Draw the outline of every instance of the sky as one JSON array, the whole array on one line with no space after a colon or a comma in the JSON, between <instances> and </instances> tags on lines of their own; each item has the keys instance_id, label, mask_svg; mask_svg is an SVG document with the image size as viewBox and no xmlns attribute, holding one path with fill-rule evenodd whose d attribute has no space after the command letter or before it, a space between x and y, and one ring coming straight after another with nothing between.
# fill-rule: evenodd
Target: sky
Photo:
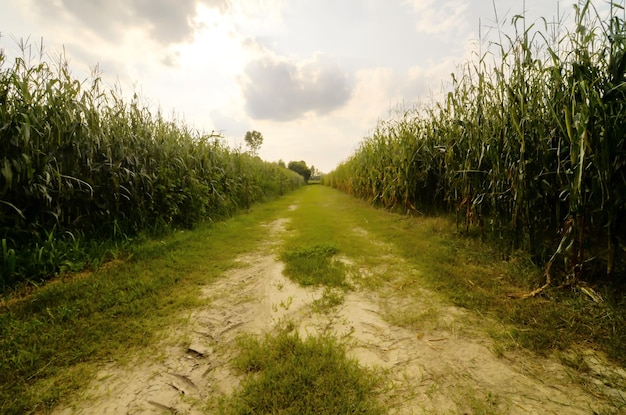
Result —
<instances>
[{"instance_id":1,"label":"sky","mask_svg":"<svg viewBox=\"0 0 626 415\"><path fill-rule=\"evenodd\" d=\"M54 59L64 52L76 79L85 80L96 66L108 86L119 87L130 95L138 92L145 104L204 133L219 132L232 147L243 146L246 131L257 130L265 137L259 155L267 161L303 161L327 173L354 152L361 141L373 131L379 120L387 118L391 112L440 99L460 65L488 48L490 41L498 41L497 27L510 32L512 18L526 10L525 24L543 24L540 17L554 22L558 11L562 20L571 17L573 0L172 0L0 0L0 46L10 58L20 54L18 44L21 38L38 48L42 38L45 51Z\"/></svg>"}]
</instances>

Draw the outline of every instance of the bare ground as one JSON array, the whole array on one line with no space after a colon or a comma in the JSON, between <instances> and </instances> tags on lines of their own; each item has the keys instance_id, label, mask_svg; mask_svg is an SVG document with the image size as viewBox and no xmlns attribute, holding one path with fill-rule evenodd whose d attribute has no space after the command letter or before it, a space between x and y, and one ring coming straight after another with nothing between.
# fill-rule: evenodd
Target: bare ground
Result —
<instances>
[{"instance_id":1,"label":"bare ground","mask_svg":"<svg viewBox=\"0 0 626 415\"><path fill-rule=\"evenodd\" d=\"M288 220L282 219L269 224L273 235L259 251L240 258L241 266L204 288L205 306L184 317L184 324L165 330L161 344L126 366L110 365L101 369L95 381L85 387L80 399L69 406L58 408L55 414L212 414L218 397L231 392L239 385L240 378L230 365L237 337L244 333L266 333L286 318L294 322L302 336L330 333L344 340L351 354L363 365L383 370L388 381L380 396L391 414L459 414L482 413L521 414L568 414L619 413L615 403L625 403L626 371L610 365L594 352L585 353L585 359L590 369L583 375L563 365L555 358L542 358L520 350L498 352L487 331L501 328L498 323L447 304L437 293L423 289L419 298L403 295L402 286L394 282L393 273L407 272L402 259L391 256L381 243L381 255L389 256L384 269L361 269L353 278L354 290L346 293L343 304L325 313L314 312L313 302L322 296L322 289L300 287L282 275L283 265L275 259L275 249ZM358 279L371 277L375 273L390 275L389 282L375 292L360 287ZM355 236L370 237L365 229L354 229ZM343 258L357 269L361 268L351 258Z\"/></svg>"}]
</instances>

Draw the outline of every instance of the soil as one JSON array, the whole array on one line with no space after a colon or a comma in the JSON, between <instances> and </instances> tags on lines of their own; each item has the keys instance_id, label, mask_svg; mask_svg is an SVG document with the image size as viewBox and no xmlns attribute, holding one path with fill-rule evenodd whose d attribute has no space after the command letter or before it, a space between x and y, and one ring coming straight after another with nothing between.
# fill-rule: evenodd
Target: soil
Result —
<instances>
[{"instance_id":1,"label":"soil","mask_svg":"<svg viewBox=\"0 0 626 415\"><path fill-rule=\"evenodd\" d=\"M206 305L185 316L183 325L165 330L161 344L124 367L113 363L101 369L97 377L71 406L58 408L54 414L206 414L218 397L233 392L242 379L230 366L238 336L246 333L259 334L270 332L285 319L293 321L302 336L330 333L344 340L351 356L359 360L362 365L385 370L389 383L380 396L391 414L458 414L481 413L523 414L569 414L618 413L614 402L625 402L626 371L610 365L594 351L582 353L589 369L583 373L564 365L555 357L539 357L519 349L499 353L487 331L497 329L499 323L447 304L437 293L423 289L419 298L403 296L401 288L391 283L375 291L359 288L358 275L353 282L355 289L346 293L343 303L327 312L314 312L313 302L322 296L323 288L303 288L282 275L283 264L277 260L276 249L288 220L282 219L266 225L271 228L271 237L258 251L239 258L240 266L202 290ZM387 273L403 259L389 256ZM406 316L416 314L420 320L411 324L402 323ZM364 278L381 270L361 269L360 275ZM365 229L354 229L355 236L369 236ZM359 268L350 258L343 258L348 262ZM389 255L385 249L381 249L381 255Z\"/></svg>"}]
</instances>

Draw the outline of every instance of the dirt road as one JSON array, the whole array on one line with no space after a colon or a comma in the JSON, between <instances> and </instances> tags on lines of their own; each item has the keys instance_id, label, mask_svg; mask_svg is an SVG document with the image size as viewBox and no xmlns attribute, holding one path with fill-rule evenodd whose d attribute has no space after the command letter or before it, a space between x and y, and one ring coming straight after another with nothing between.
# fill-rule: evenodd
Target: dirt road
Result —
<instances>
[{"instance_id":1,"label":"dirt road","mask_svg":"<svg viewBox=\"0 0 626 415\"><path fill-rule=\"evenodd\" d=\"M625 384L626 372L608 364L592 352L587 356L590 370L584 377L552 358L539 357L520 350L498 353L487 331L499 328L499 323L450 305L435 292L422 288L420 297L406 296L394 281L394 273L407 273L404 259L393 255L384 243L376 241L385 266L373 269L362 268L355 258L342 257L354 271L351 282L354 289L346 292L342 304L323 312L315 312L315 300L322 296L323 288L303 288L282 275L283 264L277 260L277 253L289 224L289 218L282 218L264 225L271 228L270 238L257 250L239 258L239 266L203 289L205 305L184 317L184 323L165 330L161 343L123 367L112 364L101 369L98 376L72 405L58 408L55 414L215 414L217 399L239 387L240 378L230 365L237 337L244 333L266 333L287 319L294 323L303 337L329 333L342 339L348 346L350 354L363 365L384 370L388 382L380 397L391 414L570 414L617 413L613 402L624 398L624 391L615 385ZM383 271L390 281L375 291L364 287L358 280ZM409 328L393 323L408 312L419 315L419 328ZM365 228L352 228L354 238L374 238ZM419 284L419 272L413 269L414 282Z\"/></svg>"}]
</instances>

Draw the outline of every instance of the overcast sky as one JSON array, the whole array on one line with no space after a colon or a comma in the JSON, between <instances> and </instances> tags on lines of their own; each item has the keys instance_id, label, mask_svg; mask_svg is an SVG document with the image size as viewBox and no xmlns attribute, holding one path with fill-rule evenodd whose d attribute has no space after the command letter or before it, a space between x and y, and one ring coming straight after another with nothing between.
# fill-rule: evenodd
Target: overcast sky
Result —
<instances>
[{"instance_id":1,"label":"overcast sky","mask_svg":"<svg viewBox=\"0 0 626 415\"><path fill-rule=\"evenodd\" d=\"M58 55L64 48L75 76L82 81L97 64L110 84L117 82L128 92L136 91L154 108L160 107L166 115L175 113L189 125L201 131L221 131L231 145L242 145L246 130L259 130L265 138L259 156L270 161L302 160L326 172L348 157L378 121L399 105L410 106L417 102L428 103L449 82L451 73L478 50L479 20L483 38L489 39L489 27L496 26L493 0L0 0L0 45L9 55L17 53L14 39L29 38L36 44L42 37L48 54ZM552 22L557 13L558 0L525 0L528 25L542 16ZM498 18L509 31L512 17L523 12L523 0L494 0ZM572 1L560 0L561 15L573 15Z\"/></svg>"}]
</instances>

